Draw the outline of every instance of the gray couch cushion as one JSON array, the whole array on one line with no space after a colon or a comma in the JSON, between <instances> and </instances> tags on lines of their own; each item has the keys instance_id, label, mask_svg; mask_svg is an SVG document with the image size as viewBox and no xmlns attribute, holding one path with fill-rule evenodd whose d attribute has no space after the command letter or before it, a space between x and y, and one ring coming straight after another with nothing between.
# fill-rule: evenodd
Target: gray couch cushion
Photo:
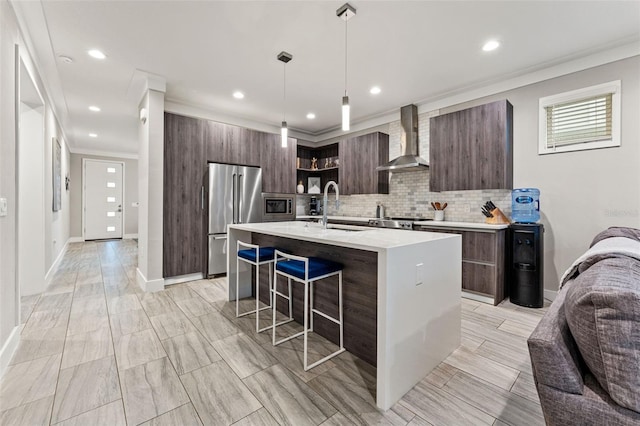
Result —
<instances>
[{"instance_id":1,"label":"gray couch cushion","mask_svg":"<svg viewBox=\"0 0 640 426\"><path fill-rule=\"evenodd\" d=\"M583 389L583 375L581 370L580 359L577 347L569 329L565 316L564 303L568 289L573 285L573 281L569 281L560 291L544 316L528 339L528 345L536 382L566 392L574 394L581 394Z\"/></svg>"},{"instance_id":2,"label":"gray couch cushion","mask_svg":"<svg viewBox=\"0 0 640 426\"><path fill-rule=\"evenodd\" d=\"M628 257L615 257L602 260L589 268L574 279L573 285L567 290L565 305L565 315L572 334L577 344L583 359L598 382L609 394L614 401L623 407L640 413L640 262Z\"/></svg>"}]
</instances>

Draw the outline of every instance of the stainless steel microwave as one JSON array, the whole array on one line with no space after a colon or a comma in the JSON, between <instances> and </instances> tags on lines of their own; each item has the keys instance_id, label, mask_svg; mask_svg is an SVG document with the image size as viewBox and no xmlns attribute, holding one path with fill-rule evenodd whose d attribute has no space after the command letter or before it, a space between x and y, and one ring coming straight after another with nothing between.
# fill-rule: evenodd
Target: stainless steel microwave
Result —
<instances>
[{"instance_id":1,"label":"stainless steel microwave","mask_svg":"<svg viewBox=\"0 0 640 426\"><path fill-rule=\"evenodd\" d=\"M291 194L264 193L262 194L263 208L263 221L267 222L272 221L284 221L295 220L296 202L295 195Z\"/></svg>"}]
</instances>

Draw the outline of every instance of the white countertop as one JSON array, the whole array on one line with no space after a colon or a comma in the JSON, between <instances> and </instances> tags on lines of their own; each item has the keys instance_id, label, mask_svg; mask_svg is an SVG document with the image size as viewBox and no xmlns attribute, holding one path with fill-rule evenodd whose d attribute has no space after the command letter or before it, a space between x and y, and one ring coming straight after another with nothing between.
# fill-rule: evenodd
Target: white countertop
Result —
<instances>
[{"instance_id":1,"label":"white countertop","mask_svg":"<svg viewBox=\"0 0 640 426\"><path fill-rule=\"evenodd\" d=\"M433 220L429 221L415 221L413 225L434 227L453 228L479 229L488 230L499 230L508 228L510 226L507 224L492 224L480 223L466 222L444 221L436 221Z\"/></svg>"},{"instance_id":2,"label":"white countertop","mask_svg":"<svg viewBox=\"0 0 640 426\"><path fill-rule=\"evenodd\" d=\"M336 228L324 229L319 225L314 223L298 221L285 222L259 223L233 225L229 225L229 229L234 229L282 237L352 248L378 252L397 247L404 247L442 239L451 238L453 234L433 233L429 232L376 228L352 226L344 226L336 225Z\"/></svg>"}]
</instances>

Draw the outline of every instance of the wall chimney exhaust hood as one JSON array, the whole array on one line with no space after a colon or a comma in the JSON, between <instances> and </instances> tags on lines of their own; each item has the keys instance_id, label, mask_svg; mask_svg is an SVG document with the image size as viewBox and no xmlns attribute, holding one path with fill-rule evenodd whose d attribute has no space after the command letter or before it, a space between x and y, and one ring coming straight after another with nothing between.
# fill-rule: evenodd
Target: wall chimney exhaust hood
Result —
<instances>
[{"instance_id":1,"label":"wall chimney exhaust hood","mask_svg":"<svg viewBox=\"0 0 640 426\"><path fill-rule=\"evenodd\" d=\"M404 172L422 170L428 169L428 163L419 156L418 125L417 105L410 104L401 108L401 128L402 126L401 141L402 155L386 164L378 166L376 170L381 171Z\"/></svg>"}]
</instances>

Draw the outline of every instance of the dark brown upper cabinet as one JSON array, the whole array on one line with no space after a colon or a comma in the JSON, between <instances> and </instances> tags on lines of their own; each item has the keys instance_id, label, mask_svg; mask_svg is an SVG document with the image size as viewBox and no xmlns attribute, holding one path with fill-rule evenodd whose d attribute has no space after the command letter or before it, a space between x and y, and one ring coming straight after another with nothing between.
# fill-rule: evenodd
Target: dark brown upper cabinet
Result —
<instances>
[{"instance_id":1,"label":"dark brown upper cabinet","mask_svg":"<svg viewBox=\"0 0 640 426\"><path fill-rule=\"evenodd\" d=\"M262 132L231 125L210 121L205 121L205 137L207 149L207 162L213 162L251 166L261 166L260 156L261 152L260 147Z\"/></svg>"},{"instance_id":2,"label":"dark brown upper cabinet","mask_svg":"<svg viewBox=\"0 0 640 426\"><path fill-rule=\"evenodd\" d=\"M294 194L296 189L296 162L297 140L289 137L286 149L281 146L281 139L280 135L265 133L261 133L259 140L259 147L263 180L263 192L274 193L281 193Z\"/></svg>"},{"instance_id":3,"label":"dark brown upper cabinet","mask_svg":"<svg viewBox=\"0 0 640 426\"><path fill-rule=\"evenodd\" d=\"M387 163L389 158L389 135L378 132L369 134L350 138L339 142L339 154L340 162L339 175L340 191L346 195L351 194L373 194L378 193L389 194L389 171L379 172L375 169L381 164Z\"/></svg>"},{"instance_id":4,"label":"dark brown upper cabinet","mask_svg":"<svg viewBox=\"0 0 640 426\"><path fill-rule=\"evenodd\" d=\"M495 189L513 189L513 106L506 100L502 100L430 118L430 191L440 191Z\"/></svg>"}]
</instances>

